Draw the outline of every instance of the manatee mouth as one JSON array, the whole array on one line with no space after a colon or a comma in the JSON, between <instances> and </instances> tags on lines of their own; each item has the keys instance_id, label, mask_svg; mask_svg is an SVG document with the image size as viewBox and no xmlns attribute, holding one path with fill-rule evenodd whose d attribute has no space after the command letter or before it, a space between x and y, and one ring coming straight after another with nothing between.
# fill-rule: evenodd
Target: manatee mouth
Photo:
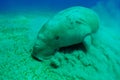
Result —
<instances>
[{"instance_id":1,"label":"manatee mouth","mask_svg":"<svg viewBox=\"0 0 120 80\"><path fill-rule=\"evenodd\" d=\"M41 61L38 57L37 55L38 53L39 48L38 50L34 45L33 49L32 54L31 53L32 58L38 61Z\"/></svg>"},{"instance_id":2,"label":"manatee mouth","mask_svg":"<svg viewBox=\"0 0 120 80\"><path fill-rule=\"evenodd\" d=\"M76 44L64 47L59 48L59 50L57 51L67 53L71 53L75 50L83 50L81 51L86 52L86 48L84 44L83 43L80 43Z\"/></svg>"},{"instance_id":3,"label":"manatee mouth","mask_svg":"<svg viewBox=\"0 0 120 80\"><path fill-rule=\"evenodd\" d=\"M43 61L41 60L34 55L32 53L32 56L31 54L32 58L38 61Z\"/></svg>"}]
</instances>

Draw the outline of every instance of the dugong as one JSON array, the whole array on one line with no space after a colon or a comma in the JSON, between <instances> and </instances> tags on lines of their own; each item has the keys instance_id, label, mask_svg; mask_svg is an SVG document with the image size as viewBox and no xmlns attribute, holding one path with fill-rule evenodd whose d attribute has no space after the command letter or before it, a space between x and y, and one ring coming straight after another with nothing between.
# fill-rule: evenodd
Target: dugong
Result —
<instances>
[{"instance_id":1,"label":"dugong","mask_svg":"<svg viewBox=\"0 0 120 80\"><path fill-rule=\"evenodd\" d=\"M99 26L99 21L98 17L94 11L88 8L77 6L76 7L72 7L64 10L58 13L44 24L38 33L36 42L35 43L33 47L33 51L32 56L38 59L39 60L47 60L51 58L55 53L55 51L62 47L70 46L76 44L83 42L86 37L97 31L97 30Z\"/></svg>"}]
</instances>

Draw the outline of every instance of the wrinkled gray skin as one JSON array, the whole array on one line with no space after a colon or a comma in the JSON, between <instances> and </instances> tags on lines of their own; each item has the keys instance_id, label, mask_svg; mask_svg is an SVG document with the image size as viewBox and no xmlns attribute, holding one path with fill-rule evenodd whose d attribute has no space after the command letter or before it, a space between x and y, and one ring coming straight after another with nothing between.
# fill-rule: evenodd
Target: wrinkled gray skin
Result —
<instances>
[{"instance_id":1,"label":"wrinkled gray skin","mask_svg":"<svg viewBox=\"0 0 120 80\"><path fill-rule=\"evenodd\" d=\"M99 24L98 22L98 18L95 13L95 12L87 8L76 6L78 7L75 7L69 8L60 12L53 17L53 18L46 22L40 30L38 34L37 39L33 48L33 51L32 56L40 60L46 60L50 58L50 57L54 55L55 51L61 47L69 46L75 44L82 42L86 43L84 44L88 43L83 41L86 41L91 42L88 40L84 40L90 38L85 38L91 35L91 33L96 32L98 28Z\"/></svg>"}]
</instances>

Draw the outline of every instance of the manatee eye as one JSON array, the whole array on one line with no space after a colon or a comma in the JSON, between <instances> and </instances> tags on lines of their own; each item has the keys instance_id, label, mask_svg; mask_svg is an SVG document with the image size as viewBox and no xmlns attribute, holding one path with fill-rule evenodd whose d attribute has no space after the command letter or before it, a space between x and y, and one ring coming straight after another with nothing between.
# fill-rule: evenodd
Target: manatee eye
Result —
<instances>
[{"instance_id":1,"label":"manatee eye","mask_svg":"<svg viewBox=\"0 0 120 80\"><path fill-rule=\"evenodd\" d=\"M57 36L56 35L55 40L57 40L61 37Z\"/></svg>"},{"instance_id":2,"label":"manatee eye","mask_svg":"<svg viewBox=\"0 0 120 80\"><path fill-rule=\"evenodd\" d=\"M81 24L81 22L79 21L75 21L76 24Z\"/></svg>"}]
</instances>

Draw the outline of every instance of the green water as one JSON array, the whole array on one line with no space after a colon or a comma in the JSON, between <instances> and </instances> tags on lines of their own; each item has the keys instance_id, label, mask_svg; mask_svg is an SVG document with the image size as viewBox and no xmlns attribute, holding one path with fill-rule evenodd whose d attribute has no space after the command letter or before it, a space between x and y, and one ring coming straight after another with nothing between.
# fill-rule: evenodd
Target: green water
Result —
<instances>
[{"instance_id":1,"label":"green water","mask_svg":"<svg viewBox=\"0 0 120 80\"><path fill-rule=\"evenodd\" d=\"M95 34L94 35L93 40L93 44L86 53L84 51L80 50L76 50L74 51L70 54L65 54L62 52L57 52L53 57L53 58L47 61L40 62L32 58L31 55L36 36L39 30L42 26L52 15L49 15L49 13L44 14L46 15L40 14L29 14L5 15L0 15L0 80L120 80L120 67L119 69L120 63L120 37L119 33L120 29L118 28L119 22L119 14L117 18L112 16L101 6L101 4L96 5L98 6L93 7L93 11L94 9L100 17L100 27L97 33ZM104 11L104 15L102 14Z\"/></svg>"}]
</instances>

